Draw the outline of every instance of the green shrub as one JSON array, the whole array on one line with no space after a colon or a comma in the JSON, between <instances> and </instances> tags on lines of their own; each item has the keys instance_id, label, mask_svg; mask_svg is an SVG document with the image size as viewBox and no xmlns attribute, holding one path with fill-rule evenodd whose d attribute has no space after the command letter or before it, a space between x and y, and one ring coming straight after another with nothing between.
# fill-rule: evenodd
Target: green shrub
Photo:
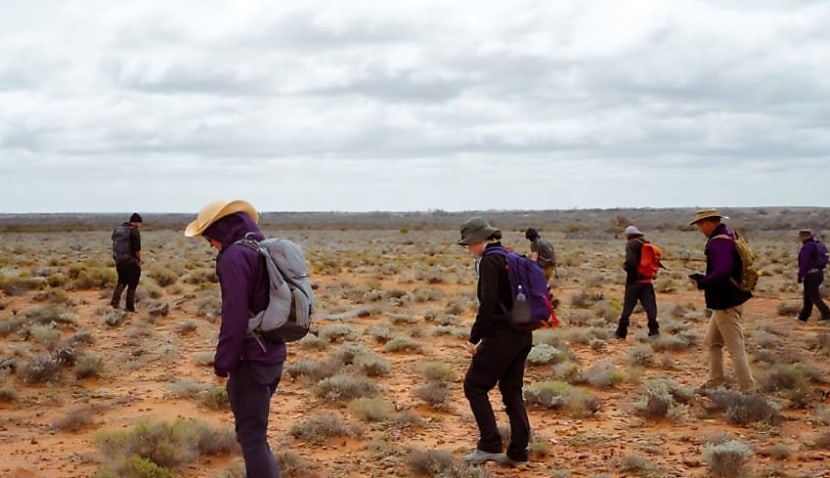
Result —
<instances>
[{"instance_id":1,"label":"green shrub","mask_svg":"<svg viewBox=\"0 0 830 478\"><path fill-rule=\"evenodd\" d=\"M434 409L439 410L446 410L449 406L450 393L448 384L444 382L431 381L419 387L414 390L414 395Z\"/></svg>"},{"instance_id":2,"label":"green shrub","mask_svg":"<svg viewBox=\"0 0 830 478\"><path fill-rule=\"evenodd\" d=\"M347 409L358 419L365 422L381 422L389 420L394 410L392 404L382 399L376 398L359 398L350 402Z\"/></svg>"},{"instance_id":3,"label":"green shrub","mask_svg":"<svg viewBox=\"0 0 830 478\"><path fill-rule=\"evenodd\" d=\"M456 371L452 366L444 362L438 362L435 361L431 362L426 362L419 367L421 373L426 380L431 381L452 382L456 380Z\"/></svg>"},{"instance_id":4,"label":"green shrub","mask_svg":"<svg viewBox=\"0 0 830 478\"><path fill-rule=\"evenodd\" d=\"M711 473L714 478L738 478L744 474L747 460L752 454L751 450L747 445L734 441L730 441L722 444L706 446L703 452L704 461L708 464Z\"/></svg>"},{"instance_id":5,"label":"green shrub","mask_svg":"<svg viewBox=\"0 0 830 478\"><path fill-rule=\"evenodd\" d=\"M204 402L207 407L214 410L226 410L230 408L229 398L225 387L215 387L207 392Z\"/></svg>"},{"instance_id":6,"label":"green shrub","mask_svg":"<svg viewBox=\"0 0 830 478\"><path fill-rule=\"evenodd\" d=\"M232 436L232 432L220 432L207 425L193 420L179 419L173 422L143 422L128 430L104 431L95 434L94 441L99 450L106 458L123 460L133 456L138 456L162 467L173 468L194 462L201 455L224 453L234 449L227 437Z\"/></svg>"},{"instance_id":7,"label":"green shrub","mask_svg":"<svg viewBox=\"0 0 830 478\"><path fill-rule=\"evenodd\" d=\"M379 392L379 388L375 383L364 377L359 377L344 375L340 374L322 380L317 383L314 391L316 396L327 401L350 400L358 398L371 397L376 396Z\"/></svg>"},{"instance_id":8,"label":"green shrub","mask_svg":"<svg viewBox=\"0 0 830 478\"><path fill-rule=\"evenodd\" d=\"M410 337L398 337L385 344L383 351L394 353L403 352L407 352L420 351L422 345Z\"/></svg>"},{"instance_id":9,"label":"green shrub","mask_svg":"<svg viewBox=\"0 0 830 478\"><path fill-rule=\"evenodd\" d=\"M163 266L156 265L151 267L148 272L148 274L156 283L159 287L167 287L174 284L178 281L179 275L173 270Z\"/></svg>"},{"instance_id":10,"label":"green shrub","mask_svg":"<svg viewBox=\"0 0 830 478\"><path fill-rule=\"evenodd\" d=\"M313 444L319 444L324 442L329 438L337 436L353 436L359 433L357 430L343 423L340 417L333 413L324 413L310 416L302 422L292 424L287 433L296 438L302 439Z\"/></svg>"},{"instance_id":11,"label":"green shrub","mask_svg":"<svg viewBox=\"0 0 830 478\"><path fill-rule=\"evenodd\" d=\"M77 361L74 367L74 374L79 379L83 379L96 377L100 377L104 367L103 360L98 356L91 353L84 353Z\"/></svg>"},{"instance_id":12,"label":"green shrub","mask_svg":"<svg viewBox=\"0 0 830 478\"><path fill-rule=\"evenodd\" d=\"M567 359L567 354L552 346L545 343L541 343L533 346L527 358L527 362L532 365L546 365L559 363Z\"/></svg>"},{"instance_id":13,"label":"green shrub","mask_svg":"<svg viewBox=\"0 0 830 478\"><path fill-rule=\"evenodd\" d=\"M378 355L371 353L360 353L355 359L354 364L358 369L361 372L370 377L385 377L390 375L392 367L390 361Z\"/></svg>"}]
</instances>

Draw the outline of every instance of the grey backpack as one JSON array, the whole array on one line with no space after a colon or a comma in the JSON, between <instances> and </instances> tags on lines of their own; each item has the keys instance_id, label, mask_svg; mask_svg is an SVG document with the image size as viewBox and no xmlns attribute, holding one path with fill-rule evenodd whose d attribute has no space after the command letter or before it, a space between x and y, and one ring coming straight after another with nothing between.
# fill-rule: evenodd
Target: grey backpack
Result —
<instances>
[{"instance_id":1,"label":"grey backpack","mask_svg":"<svg viewBox=\"0 0 830 478\"><path fill-rule=\"evenodd\" d=\"M237 242L255 250L264 257L270 284L269 303L265 309L251 317L248 322L248 333L255 336L260 336L269 340L280 342L289 342L299 340L307 334L310 328L315 305L315 300L303 251L299 245L287 239L274 238L257 241L247 237Z\"/></svg>"}]
</instances>

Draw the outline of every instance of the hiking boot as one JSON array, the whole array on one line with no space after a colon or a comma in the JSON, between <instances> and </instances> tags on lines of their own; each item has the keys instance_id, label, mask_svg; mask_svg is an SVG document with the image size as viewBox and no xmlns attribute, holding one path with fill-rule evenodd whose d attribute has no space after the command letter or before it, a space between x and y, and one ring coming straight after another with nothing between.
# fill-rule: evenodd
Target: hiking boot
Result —
<instances>
[{"instance_id":1,"label":"hiking boot","mask_svg":"<svg viewBox=\"0 0 830 478\"><path fill-rule=\"evenodd\" d=\"M506 455L503 453L492 453L483 451L477 448L475 451L467 455L463 458L464 462L468 464L482 464L489 461L494 461L498 462L505 463L507 459Z\"/></svg>"},{"instance_id":2,"label":"hiking boot","mask_svg":"<svg viewBox=\"0 0 830 478\"><path fill-rule=\"evenodd\" d=\"M803 318L799 316L796 317L798 321L806 323L808 320L808 318Z\"/></svg>"},{"instance_id":3,"label":"hiking boot","mask_svg":"<svg viewBox=\"0 0 830 478\"><path fill-rule=\"evenodd\" d=\"M125 308L126 312L135 313L136 311L134 307L132 308Z\"/></svg>"},{"instance_id":4,"label":"hiking boot","mask_svg":"<svg viewBox=\"0 0 830 478\"><path fill-rule=\"evenodd\" d=\"M119 303L115 301L111 301L110 304L111 305L113 309L119 309Z\"/></svg>"}]
</instances>

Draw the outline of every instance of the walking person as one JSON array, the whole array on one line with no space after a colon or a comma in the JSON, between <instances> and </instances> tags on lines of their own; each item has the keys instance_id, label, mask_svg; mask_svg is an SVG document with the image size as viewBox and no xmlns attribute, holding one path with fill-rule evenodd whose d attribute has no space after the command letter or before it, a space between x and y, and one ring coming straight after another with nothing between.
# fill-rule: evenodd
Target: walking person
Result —
<instances>
[{"instance_id":1,"label":"walking person","mask_svg":"<svg viewBox=\"0 0 830 478\"><path fill-rule=\"evenodd\" d=\"M218 384L226 387L232 412L234 416L236 436L243 453L247 478L280 478L280 469L267 441L267 432L271 399L279 384L286 355L286 343L259 339L247 333L248 320L250 316L266 308L269 301L269 280L263 257L251 248L237 243L248 234L251 239L260 240L265 239L257 225L258 215L253 206L246 201L215 201L204 207L184 231L187 237L201 236L208 240L211 246L219 251L216 260L216 271L220 284L222 303L222 316L214 362L214 370Z\"/></svg>"},{"instance_id":2,"label":"walking person","mask_svg":"<svg viewBox=\"0 0 830 478\"><path fill-rule=\"evenodd\" d=\"M708 350L709 360L709 377L702 389L711 389L726 385L723 363L723 348L726 347L732 359L739 388L746 393L755 389L755 382L747 360L742 323L743 315L743 304L752 297L751 292L743 290L737 285L741 283L742 262L736 246L736 234L722 223L722 219L729 219L713 209L697 210L695 220L691 222L708 239L705 247L706 263L706 274L693 274L689 276L697 288L704 291L706 307L713 311L708 324L703 346Z\"/></svg>"},{"instance_id":3,"label":"walking person","mask_svg":"<svg viewBox=\"0 0 830 478\"><path fill-rule=\"evenodd\" d=\"M822 298L820 292L820 286L823 281L824 273L828 260L828 252L825 244L816 237L810 229L804 229L799 232L799 237L802 243L798 259L798 283L803 284L803 307L798 316L799 321L806 322L812 313L814 304L821 314L820 320L830 320L830 310Z\"/></svg>"},{"instance_id":4,"label":"walking person","mask_svg":"<svg viewBox=\"0 0 830 478\"><path fill-rule=\"evenodd\" d=\"M626 272L626 280L623 304L621 314L615 334L616 339L626 340L631 314L639 301L647 315L648 336L653 337L659 335L659 324L657 320L657 308L655 291L652 282L653 276L647 277L640 272L640 265L642 260L644 244L650 244L644 237L643 233L636 227L632 225L624 229L624 236L627 240L625 259L623 267Z\"/></svg>"},{"instance_id":5,"label":"walking person","mask_svg":"<svg viewBox=\"0 0 830 478\"><path fill-rule=\"evenodd\" d=\"M537 230L531 227L526 230L525 234L525 238L530 241L530 249L531 253L529 257L540 265L544 272L547 281L550 282L551 278L555 276L556 259L554 247L550 242L541 238Z\"/></svg>"},{"instance_id":6,"label":"walking person","mask_svg":"<svg viewBox=\"0 0 830 478\"><path fill-rule=\"evenodd\" d=\"M141 273L141 265L142 261L140 229L143 224L143 218L137 213L133 213L127 222L121 224L115 228L111 236L112 242L112 251L117 273L117 283L110 302L113 308L119 308L122 294L125 288L127 288L125 310L129 312L135 312L135 296Z\"/></svg>"},{"instance_id":7,"label":"walking person","mask_svg":"<svg viewBox=\"0 0 830 478\"><path fill-rule=\"evenodd\" d=\"M519 330L511 326L506 315L512 308L512 294L504 255L484 252L503 247L500 241L502 233L481 217L468 219L461 227L461 238L457 244L465 246L476 259L478 272L477 293L479 306L466 348L473 358L464 380L464 393L468 400L479 430L479 438L476 450L463 458L467 463L478 464L490 461L495 461L518 467L526 465L529 459L528 450L530 427L522 392L526 359L532 347L532 332ZM506 453L502 453L502 439L488 394L497 384L509 419L511 434Z\"/></svg>"}]
</instances>

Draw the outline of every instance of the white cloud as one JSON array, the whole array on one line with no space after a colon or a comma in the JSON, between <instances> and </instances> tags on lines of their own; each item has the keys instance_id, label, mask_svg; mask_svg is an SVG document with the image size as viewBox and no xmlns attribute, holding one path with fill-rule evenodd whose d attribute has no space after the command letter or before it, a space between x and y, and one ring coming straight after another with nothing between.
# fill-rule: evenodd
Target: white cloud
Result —
<instances>
[{"instance_id":1,"label":"white cloud","mask_svg":"<svg viewBox=\"0 0 830 478\"><path fill-rule=\"evenodd\" d=\"M338 209L342 210L603 207L691 205L830 205L824 191L830 178L830 143L826 126L830 111L830 6L825 2L793 1L554 2L530 0L512 2L368 1L319 2L213 1L127 3L35 0L7 7L0 28L0 211L125 210L190 211L216 196L255 198L263 209Z\"/></svg>"}]
</instances>

